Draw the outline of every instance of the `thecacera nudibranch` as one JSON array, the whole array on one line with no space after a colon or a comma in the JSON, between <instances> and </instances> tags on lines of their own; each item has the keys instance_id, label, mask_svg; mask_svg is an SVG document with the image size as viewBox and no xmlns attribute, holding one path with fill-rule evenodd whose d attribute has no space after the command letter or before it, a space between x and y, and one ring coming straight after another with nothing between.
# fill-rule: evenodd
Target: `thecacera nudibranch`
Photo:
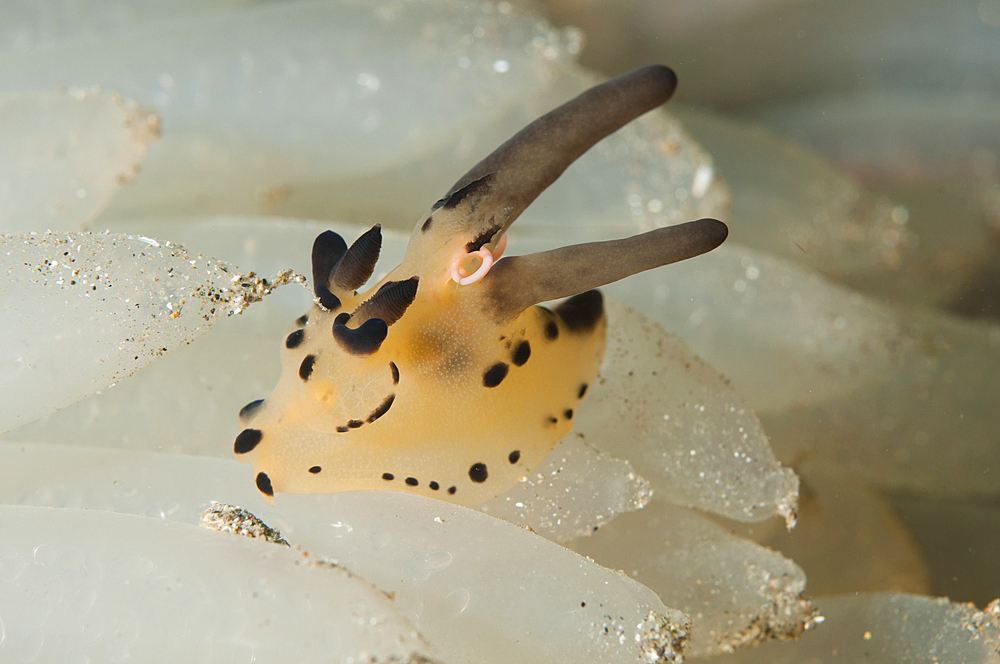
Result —
<instances>
[{"instance_id":1,"label":"thecacera nudibranch","mask_svg":"<svg viewBox=\"0 0 1000 664\"><path fill-rule=\"evenodd\" d=\"M597 373L603 355L607 325L601 293L592 289L639 272L702 254L722 244L729 230L720 220L703 219L618 240L577 245L539 253L501 259L509 226L571 163L603 137L666 101L677 86L674 71L662 66L647 66L594 87L531 123L465 174L414 226L402 263L364 293L356 291L371 278L382 242L378 224L350 245L330 230L317 237L312 249L313 308L295 322L282 342L282 376L272 394L241 409L235 456L252 465L257 487L270 502L275 491L300 493L374 489L406 491L465 505L479 504L506 491L542 462L558 440L570 431L574 414ZM569 297L551 309L538 303Z\"/></svg>"}]
</instances>

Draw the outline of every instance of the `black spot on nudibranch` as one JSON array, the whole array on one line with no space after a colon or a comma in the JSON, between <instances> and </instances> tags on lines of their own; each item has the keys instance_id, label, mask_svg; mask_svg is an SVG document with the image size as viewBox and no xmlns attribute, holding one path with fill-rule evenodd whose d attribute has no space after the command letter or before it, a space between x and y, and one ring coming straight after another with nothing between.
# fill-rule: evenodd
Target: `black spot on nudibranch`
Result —
<instances>
[{"instance_id":1,"label":"black spot on nudibranch","mask_svg":"<svg viewBox=\"0 0 1000 664\"><path fill-rule=\"evenodd\" d=\"M381 477L382 477L383 480L390 481L394 480L394 475L391 473L383 473Z\"/></svg>"},{"instance_id":2,"label":"black spot on nudibranch","mask_svg":"<svg viewBox=\"0 0 1000 664\"><path fill-rule=\"evenodd\" d=\"M559 335L559 331L558 326L554 321L550 321L546 323L544 329L544 333L547 340L553 341L557 339Z\"/></svg>"},{"instance_id":3,"label":"black spot on nudibranch","mask_svg":"<svg viewBox=\"0 0 1000 664\"><path fill-rule=\"evenodd\" d=\"M512 361L514 365L519 367L524 365L530 357L531 351L530 343L527 341L521 341L514 350Z\"/></svg>"},{"instance_id":4,"label":"black spot on nudibranch","mask_svg":"<svg viewBox=\"0 0 1000 664\"><path fill-rule=\"evenodd\" d=\"M509 368L507 364L503 362L497 362L486 370L483 375L483 385L488 388L492 388L498 386L508 374Z\"/></svg>"},{"instance_id":5,"label":"black spot on nudibranch","mask_svg":"<svg viewBox=\"0 0 1000 664\"><path fill-rule=\"evenodd\" d=\"M428 484L430 489L435 491L439 490L440 486L437 481L432 481Z\"/></svg>"},{"instance_id":6,"label":"black spot on nudibranch","mask_svg":"<svg viewBox=\"0 0 1000 664\"><path fill-rule=\"evenodd\" d=\"M344 325L335 323L332 332L334 337L344 350L355 355L369 355L377 352L388 333L388 326L384 321L378 318L373 318L366 321L359 327L355 329L348 328Z\"/></svg>"},{"instance_id":7,"label":"black spot on nudibranch","mask_svg":"<svg viewBox=\"0 0 1000 664\"><path fill-rule=\"evenodd\" d=\"M591 290L567 299L555 308L555 312L562 318L568 329L572 332L590 332L602 318L604 311L602 294L597 290Z\"/></svg>"},{"instance_id":8,"label":"black spot on nudibranch","mask_svg":"<svg viewBox=\"0 0 1000 664\"><path fill-rule=\"evenodd\" d=\"M301 316L295 321L298 326L302 327L306 325L308 321L308 314L305 314Z\"/></svg>"},{"instance_id":9,"label":"black spot on nudibranch","mask_svg":"<svg viewBox=\"0 0 1000 664\"><path fill-rule=\"evenodd\" d=\"M239 454L244 454L253 450L260 442L262 438L262 431L255 429L245 429L236 437L234 445L234 453Z\"/></svg>"},{"instance_id":10,"label":"black spot on nudibranch","mask_svg":"<svg viewBox=\"0 0 1000 664\"><path fill-rule=\"evenodd\" d=\"M334 324L345 325L351 319L351 313L343 312L337 316L334 321Z\"/></svg>"},{"instance_id":11,"label":"black spot on nudibranch","mask_svg":"<svg viewBox=\"0 0 1000 664\"><path fill-rule=\"evenodd\" d=\"M335 311L340 308L341 302L339 298L331 292L324 286L317 286L315 289L318 301L322 308L328 311Z\"/></svg>"},{"instance_id":12,"label":"black spot on nudibranch","mask_svg":"<svg viewBox=\"0 0 1000 664\"><path fill-rule=\"evenodd\" d=\"M372 423L385 414L391 406L394 400L395 396L394 394L390 394L369 416L367 419L367 423Z\"/></svg>"},{"instance_id":13,"label":"black spot on nudibranch","mask_svg":"<svg viewBox=\"0 0 1000 664\"><path fill-rule=\"evenodd\" d=\"M582 399L585 395L587 391L589 385L585 383L581 384L578 394L578 399Z\"/></svg>"},{"instance_id":14,"label":"black spot on nudibranch","mask_svg":"<svg viewBox=\"0 0 1000 664\"><path fill-rule=\"evenodd\" d=\"M289 334L285 341L286 348L291 349L297 348L301 344L304 339L304 330L298 329Z\"/></svg>"},{"instance_id":15,"label":"black spot on nudibranch","mask_svg":"<svg viewBox=\"0 0 1000 664\"><path fill-rule=\"evenodd\" d=\"M429 216L421 226L421 232L426 232L431 228L433 217Z\"/></svg>"},{"instance_id":16,"label":"black spot on nudibranch","mask_svg":"<svg viewBox=\"0 0 1000 664\"><path fill-rule=\"evenodd\" d=\"M348 427L344 426L337 426L335 430L339 433L345 433L349 431Z\"/></svg>"},{"instance_id":17,"label":"black spot on nudibranch","mask_svg":"<svg viewBox=\"0 0 1000 664\"><path fill-rule=\"evenodd\" d=\"M313 284L313 290L321 306L329 312L340 308L340 300L330 290L332 272L335 267L342 259L348 248L342 237L330 230L318 235L314 242L311 255Z\"/></svg>"},{"instance_id":18,"label":"black spot on nudibranch","mask_svg":"<svg viewBox=\"0 0 1000 664\"><path fill-rule=\"evenodd\" d=\"M519 461L520 457L520 450L514 450L509 454L508 459L510 464L515 464Z\"/></svg>"},{"instance_id":19,"label":"black spot on nudibranch","mask_svg":"<svg viewBox=\"0 0 1000 664\"><path fill-rule=\"evenodd\" d=\"M433 212L443 207L446 210L453 209L467 197L473 195L480 198L491 190L496 173L491 173L471 182L451 193L439 200L432 206L431 211Z\"/></svg>"},{"instance_id":20,"label":"black spot on nudibranch","mask_svg":"<svg viewBox=\"0 0 1000 664\"><path fill-rule=\"evenodd\" d=\"M482 232L475 238L466 244L466 251L469 253L473 253L477 252L495 236L503 226L496 226Z\"/></svg>"},{"instance_id":21,"label":"black spot on nudibranch","mask_svg":"<svg viewBox=\"0 0 1000 664\"><path fill-rule=\"evenodd\" d=\"M313 466L308 469L308 471L312 474L317 474L321 472L322 468L319 466Z\"/></svg>"},{"instance_id":22,"label":"black spot on nudibranch","mask_svg":"<svg viewBox=\"0 0 1000 664\"><path fill-rule=\"evenodd\" d=\"M299 376L304 381L308 381L313 371L316 356L309 354L302 361L299 368Z\"/></svg>"},{"instance_id":23,"label":"black spot on nudibranch","mask_svg":"<svg viewBox=\"0 0 1000 664\"><path fill-rule=\"evenodd\" d=\"M572 419L574 411L571 409L567 409L565 410L564 410L563 414L566 419Z\"/></svg>"},{"instance_id":24,"label":"black spot on nudibranch","mask_svg":"<svg viewBox=\"0 0 1000 664\"><path fill-rule=\"evenodd\" d=\"M397 366L394 362L390 362L389 365L394 385L399 383L399 371Z\"/></svg>"},{"instance_id":25,"label":"black spot on nudibranch","mask_svg":"<svg viewBox=\"0 0 1000 664\"><path fill-rule=\"evenodd\" d=\"M487 467L484 463L478 462L471 466L468 473L471 480L476 483L482 483L486 481L488 477L488 472Z\"/></svg>"},{"instance_id":26,"label":"black spot on nudibranch","mask_svg":"<svg viewBox=\"0 0 1000 664\"><path fill-rule=\"evenodd\" d=\"M418 480L416 478L412 477L408 477L405 479L405 483L409 486L418 486L419 484Z\"/></svg>"},{"instance_id":27,"label":"black spot on nudibranch","mask_svg":"<svg viewBox=\"0 0 1000 664\"><path fill-rule=\"evenodd\" d=\"M450 488L449 486L448 492L450 495L454 495L456 492L458 487L452 486Z\"/></svg>"},{"instance_id":28,"label":"black spot on nudibranch","mask_svg":"<svg viewBox=\"0 0 1000 664\"><path fill-rule=\"evenodd\" d=\"M239 418L241 422L248 422L256 413L264 402L264 399L258 399L245 405L239 412Z\"/></svg>"},{"instance_id":29,"label":"black spot on nudibranch","mask_svg":"<svg viewBox=\"0 0 1000 664\"><path fill-rule=\"evenodd\" d=\"M348 428L352 429L361 427L364 423L363 421L359 420L350 420L347 425Z\"/></svg>"},{"instance_id":30,"label":"black spot on nudibranch","mask_svg":"<svg viewBox=\"0 0 1000 664\"><path fill-rule=\"evenodd\" d=\"M557 418L552 416L548 416L547 418L546 416L546 423L550 425L553 425L558 423L558 419Z\"/></svg>"},{"instance_id":31,"label":"black spot on nudibranch","mask_svg":"<svg viewBox=\"0 0 1000 664\"><path fill-rule=\"evenodd\" d=\"M264 472L259 472L256 478L256 486L265 495L273 497L273 490L270 479Z\"/></svg>"}]
</instances>

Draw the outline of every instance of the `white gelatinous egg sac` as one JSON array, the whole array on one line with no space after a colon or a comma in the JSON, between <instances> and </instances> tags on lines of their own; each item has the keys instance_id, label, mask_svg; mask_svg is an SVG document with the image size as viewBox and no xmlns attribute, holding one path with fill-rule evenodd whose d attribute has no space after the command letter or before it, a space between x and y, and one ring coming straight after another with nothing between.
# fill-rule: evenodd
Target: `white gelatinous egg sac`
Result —
<instances>
[{"instance_id":1,"label":"white gelatinous egg sac","mask_svg":"<svg viewBox=\"0 0 1000 664\"><path fill-rule=\"evenodd\" d=\"M0 551L0 661L307 662L442 664L719 662L804 664L824 661L1000 663L1000 511L998 261L1000 6L990 0L787 3L773 0L522 4L329 0L244 3L0 1Z\"/></svg>"}]
</instances>

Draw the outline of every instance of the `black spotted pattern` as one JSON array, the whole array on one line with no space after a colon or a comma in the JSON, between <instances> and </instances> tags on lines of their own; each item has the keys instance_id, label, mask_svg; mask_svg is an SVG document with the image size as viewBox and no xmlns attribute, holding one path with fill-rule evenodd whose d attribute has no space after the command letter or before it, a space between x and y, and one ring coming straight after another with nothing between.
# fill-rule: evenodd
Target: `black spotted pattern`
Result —
<instances>
[{"instance_id":1,"label":"black spotted pattern","mask_svg":"<svg viewBox=\"0 0 1000 664\"><path fill-rule=\"evenodd\" d=\"M299 376L303 381L307 381L313 372L316 356L309 354L302 361L299 368Z\"/></svg>"},{"instance_id":2,"label":"black spotted pattern","mask_svg":"<svg viewBox=\"0 0 1000 664\"><path fill-rule=\"evenodd\" d=\"M492 388L497 386L508 376L509 366L503 362L497 362L487 369L483 375L483 385L488 388Z\"/></svg>"},{"instance_id":3,"label":"black spotted pattern","mask_svg":"<svg viewBox=\"0 0 1000 664\"><path fill-rule=\"evenodd\" d=\"M432 225L433 217L429 216L421 226L421 232L425 232L429 230Z\"/></svg>"},{"instance_id":4,"label":"black spotted pattern","mask_svg":"<svg viewBox=\"0 0 1000 664\"><path fill-rule=\"evenodd\" d=\"M580 386L578 394L578 399L582 399L585 395L588 389L588 384L584 383Z\"/></svg>"},{"instance_id":5,"label":"black spotted pattern","mask_svg":"<svg viewBox=\"0 0 1000 664\"><path fill-rule=\"evenodd\" d=\"M518 343L515 349L512 357L512 361L514 365L519 367L524 365L530 357L531 353L530 343L525 340Z\"/></svg>"},{"instance_id":6,"label":"black spotted pattern","mask_svg":"<svg viewBox=\"0 0 1000 664\"><path fill-rule=\"evenodd\" d=\"M262 431L255 429L245 429L235 438L234 449L234 454L244 454L250 452L259 444L262 439Z\"/></svg>"},{"instance_id":7,"label":"black spotted pattern","mask_svg":"<svg viewBox=\"0 0 1000 664\"><path fill-rule=\"evenodd\" d=\"M516 464L519 460L521 454L519 450L514 450L509 454L508 459L510 464Z\"/></svg>"},{"instance_id":8,"label":"black spotted pattern","mask_svg":"<svg viewBox=\"0 0 1000 664\"><path fill-rule=\"evenodd\" d=\"M313 474L317 474L321 472L322 468L319 466L313 466L308 469L309 472Z\"/></svg>"},{"instance_id":9,"label":"black spotted pattern","mask_svg":"<svg viewBox=\"0 0 1000 664\"><path fill-rule=\"evenodd\" d=\"M386 413L394 402L395 394L390 394L369 416L366 421L371 424Z\"/></svg>"},{"instance_id":10,"label":"black spotted pattern","mask_svg":"<svg viewBox=\"0 0 1000 664\"><path fill-rule=\"evenodd\" d=\"M555 312L560 316L569 330L576 333L583 333L592 331L604 315L603 297L599 290L591 290L569 298L555 308Z\"/></svg>"},{"instance_id":11,"label":"black spotted pattern","mask_svg":"<svg viewBox=\"0 0 1000 664\"><path fill-rule=\"evenodd\" d=\"M239 418L241 422L246 422L253 418L256 413L264 402L264 399L258 399L245 405L239 412Z\"/></svg>"},{"instance_id":12,"label":"black spotted pattern","mask_svg":"<svg viewBox=\"0 0 1000 664\"><path fill-rule=\"evenodd\" d=\"M332 331L334 338L345 351L355 355L369 355L377 352L387 335L388 327L384 321L378 318L373 318L366 321L356 329L349 328L342 324L334 324Z\"/></svg>"},{"instance_id":13,"label":"black spotted pattern","mask_svg":"<svg viewBox=\"0 0 1000 664\"><path fill-rule=\"evenodd\" d=\"M440 486L437 481L432 481L428 484L430 489L435 491L439 490Z\"/></svg>"},{"instance_id":14,"label":"black spotted pattern","mask_svg":"<svg viewBox=\"0 0 1000 664\"><path fill-rule=\"evenodd\" d=\"M318 301L323 308L328 311L335 311L341 307L341 300L324 286L320 285L314 289L316 293Z\"/></svg>"},{"instance_id":15,"label":"black spotted pattern","mask_svg":"<svg viewBox=\"0 0 1000 664\"><path fill-rule=\"evenodd\" d=\"M484 463L478 462L471 466L468 473L471 480L476 483L484 483L488 478L488 471L487 467Z\"/></svg>"},{"instance_id":16,"label":"black spotted pattern","mask_svg":"<svg viewBox=\"0 0 1000 664\"><path fill-rule=\"evenodd\" d=\"M256 477L256 487L265 495L273 497L274 492L269 477L264 472L260 472Z\"/></svg>"},{"instance_id":17,"label":"black spotted pattern","mask_svg":"<svg viewBox=\"0 0 1000 664\"><path fill-rule=\"evenodd\" d=\"M298 329L289 334L285 341L286 348L291 349L297 348L303 342L305 334L303 329Z\"/></svg>"},{"instance_id":18,"label":"black spotted pattern","mask_svg":"<svg viewBox=\"0 0 1000 664\"><path fill-rule=\"evenodd\" d=\"M390 362L389 366L391 372L394 385L399 383L399 371L397 366L394 362Z\"/></svg>"},{"instance_id":19,"label":"black spotted pattern","mask_svg":"<svg viewBox=\"0 0 1000 664\"><path fill-rule=\"evenodd\" d=\"M307 324L308 320L308 314L305 314L301 316L295 321L298 326L303 327Z\"/></svg>"},{"instance_id":20,"label":"black spotted pattern","mask_svg":"<svg viewBox=\"0 0 1000 664\"><path fill-rule=\"evenodd\" d=\"M480 234L466 245L466 251L469 253L473 253L477 252L497 234L503 226L497 225L480 233Z\"/></svg>"},{"instance_id":21,"label":"black spotted pattern","mask_svg":"<svg viewBox=\"0 0 1000 664\"><path fill-rule=\"evenodd\" d=\"M450 486L447 491L450 495L454 495L457 491L457 487L455 486Z\"/></svg>"},{"instance_id":22,"label":"black spotted pattern","mask_svg":"<svg viewBox=\"0 0 1000 664\"><path fill-rule=\"evenodd\" d=\"M394 480L394 475L391 473L386 472L386 473L381 474L383 475L381 476L383 480L390 481Z\"/></svg>"},{"instance_id":23,"label":"black spotted pattern","mask_svg":"<svg viewBox=\"0 0 1000 664\"><path fill-rule=\"evenodd\" d=\"M567 409L565 410L564 410L563 414L566 419L572 419L574 412L572 409Z\"/></svg>"},{"instance_id":24,"label":"black spotted pattern","mask_svg":"<svg viewBox=\"0 0 1000 664\"><path fill-rule=\"evenodd\" d=\"M416 478L412 477L408 477L405 479L405 483L409 486L418 486L419 484L418 480Z\"/></svg>"},{"instance_id":25,"label":"black spotted pattern","mask_svg":"<svg viewBox=\"0 0 1000 664\"><path fill-rule=\"evenodd\" d=\"M545 324L544 331L545 336L549 341L553 341L557 339L559 335L559 331L558 326L554 321L549 321Z\"/></svg>"}]
</instances>

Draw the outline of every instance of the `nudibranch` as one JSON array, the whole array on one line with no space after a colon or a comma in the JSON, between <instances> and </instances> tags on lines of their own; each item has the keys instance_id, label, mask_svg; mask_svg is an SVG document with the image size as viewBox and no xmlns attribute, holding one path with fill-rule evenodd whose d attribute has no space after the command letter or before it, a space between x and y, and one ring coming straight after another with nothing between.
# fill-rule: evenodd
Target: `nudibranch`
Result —
<instances>
[{"instance_id":1,"label":"nudibranch","mask_svg":"<svg viewBox=\"0 0 1000 664\"><path fill-rule=\"evenodd\" d=\"M601 293L593 289L636 273L702 254L722 244L729 230L721 221L703 219L618 240L577 245L529 255L502 258L508 226L577 158L604 137L670 98L677 79L670 68L650 65L599 85L532 122L464 175L415 225L401 264L368 290L357 292L372 276L382 241L378 224L350 245L330 230L318 236L312 248L313 308L294 323L282 342L282 375L273 393L242 408L234 454L252 466L258 488L269 502L276 491L300 493L374 489L401 490L464 505L476 505L508 490L543 461L557 441L570 431L573 418L597 374L604 350L607 323ZM538 304L568 297L549 309Z\"/></svg>"}]
</instances>

